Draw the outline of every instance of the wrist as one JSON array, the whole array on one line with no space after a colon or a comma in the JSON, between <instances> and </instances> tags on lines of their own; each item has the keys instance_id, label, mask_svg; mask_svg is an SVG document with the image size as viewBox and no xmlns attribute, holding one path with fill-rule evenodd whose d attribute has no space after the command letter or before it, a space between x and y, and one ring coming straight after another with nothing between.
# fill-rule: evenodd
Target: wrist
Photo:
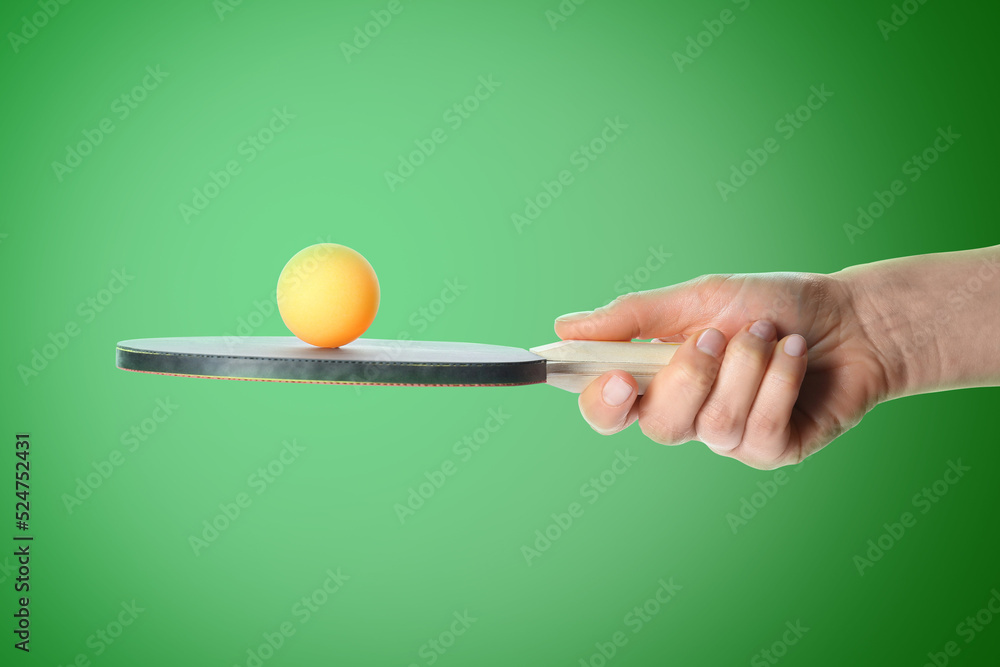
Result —
<instances>
[{"instance_id":1,"label":"wrist","mask_svg":"<svg viewBox=\"0 0 1000 667\"><path fill-rule=\"evenodd\" d=\"M1000 337L997 320L1000 305L1000 245L983 249L901 258L848 268L831 276L843 284L852 304L859 327L885 372L887 399L933 391L1000 384Z\"/></svg>"},{"instance_id":2,"label":"wrist","mask_svg":"<svg viewBox=\"0 0 1000 667\"><path fill-rule=\"evenodd\" d=\"M847 268L830 276L842 284L849 299L858 325L873 356L881 367L886 393L885 400L921 393L938 384L942 375L939 348L936 342L940 332L933 314L927 304L927 296L914 276L889 262L876 263Z\"/></svg>"}]
</instances>

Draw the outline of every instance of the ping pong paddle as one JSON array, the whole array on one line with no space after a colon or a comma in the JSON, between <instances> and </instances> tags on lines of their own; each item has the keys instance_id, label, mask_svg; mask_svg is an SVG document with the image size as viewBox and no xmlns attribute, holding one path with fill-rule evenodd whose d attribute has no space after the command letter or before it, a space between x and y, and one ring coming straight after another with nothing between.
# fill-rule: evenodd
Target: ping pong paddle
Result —
<instances>
[{"instance_id":1,"label":"ping pong paddle","mask_svg":"<svg viewBox=\"0 0 1000 667\"><path fill-rule=\"evenodd\" d=\"M609 370L623 370L635 376L641 395L656 372L668 363L679 345L655 342L562 341L528 350L519 348L484 344L398 340L360 339L338 348L317 348L294 337L191 337L126 340L117 344L117 367L124 370L188 377L310 383L427 386L511 386L545 383L573 392L580 392L593 380Z\"/></svg>"}]
</instances>

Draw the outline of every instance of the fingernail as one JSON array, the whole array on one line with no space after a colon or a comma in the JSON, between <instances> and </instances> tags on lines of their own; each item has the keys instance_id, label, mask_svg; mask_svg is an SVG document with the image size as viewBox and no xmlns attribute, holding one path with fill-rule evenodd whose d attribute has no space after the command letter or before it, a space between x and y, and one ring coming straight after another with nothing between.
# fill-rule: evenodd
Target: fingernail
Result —
<instances>
[{"instance_id":1,"label":"fingernail","mask_svg":"<svg viewBox=\"0 0 1000 667\"><path fill-rule=\"evenodd\" d=\"M620 377L614 374L606 383L602 392L602 397L605 403L613 408L622 405L631 395L633 390L631 386Z\"/></svg>"},{"instance_id":2,"label":"fingernail","mask_svg":"<svg viewBox=\"0 0 1000 667\"><path fill-rule=\"evenodd\" d=\"M722 353L726 344L726 339L720 331L711 328L704 331L699 338L696 344L700 350L714 357L719 357Z\"/></svg>"},{"instance_id":3,"label":"fingernail","mask_svg":"<svg viewBox=\"0 0 1000 667\"><path fill-rule=\"evenodd\" d=\"M750 327L749 332L762 340L767 341L773 340L776 334L775 326L770 322L766 320L758 320Z\"/></svg>"},{"instance_id":4,"label":"fingernail","mask_svg":"<svg viewBox=\"0 0 1000 667\"><path fill-rule=\"evenodd\" d=\"M797 334L796 334L789 337L785 342L783 348L786 354L792 357L800 357L806 352L806 346L804 338Z\"/></svg>"},{"instance_id":5,"label":"fingernail","mask_svg":"<svg viewBox=\"0 0 1000 667\"><path fill-rule=\"evenodd\" d=\"M566 322L575 321L586 318L588 316L593 312L591 311L580 311L562 315L556 318L556 321Z\"/></svg>"}]
</instances>

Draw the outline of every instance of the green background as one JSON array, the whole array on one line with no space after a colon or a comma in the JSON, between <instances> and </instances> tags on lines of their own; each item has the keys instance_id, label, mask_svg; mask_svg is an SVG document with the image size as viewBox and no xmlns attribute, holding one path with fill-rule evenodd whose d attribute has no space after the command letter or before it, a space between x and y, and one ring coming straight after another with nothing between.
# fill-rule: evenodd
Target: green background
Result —
<instances>
[{"instance_id":1,"label":"green background","mask_svg":"<svg viewBox=\"0 0 1000 667\"><path fill-rule=\"evenodd\" d=\"M0 47L4 104L0 258L5 278L2 434L12 475L14 433L32 433L32 652L15 652L7 630L0 663L68 665L81 653L94 665L242 664L286 620L297 629L265 665L350 664L411 665L602 664L594 646L625 630L628 640L608 664L752 665L797 620L810 630L779 661L786 665L922 664L949 641L959 642L955 665L993 665L1000 650L1000 622L965 643L955 626L984 607L1000 580L997 564L997 388L928 395L882 404L857 428L789 474L787 483L735 534L725 518L775 476L716 456L697 443L667 449L645 439L638 428L604 439L585 426L572 395L547 387L460 389L364 388L184 380L126 373L114 368L114 342L139 337L236 334L245 320L255 336L287 333L268 301L286 259L319 239L351 245L372 261L382 284L382 307L367 335L532 346L552 342L554 316L599 305L621 293L627 275L651 289L711 272L826 271L890 257L995 244L997 7L975 2L928 2L885 40L877 25L894 11L890 2L606 2L585 2L553 30L546 16L557 0L410 2L349 63L342 50L383 2L244 2L221 14L209 0L168 3L70 2L24 43ZM851 241L843 227L949 125L962 138L869 229ZM861 577L852 560L958 459L973 469ZM629 127L532 224L518 231L511 220L600 130L608 117ZM580 496L580 486L610 465L619 450L639 460L530 566L520 550ZM725 202L715 184L772 135L782 148ZM448 137L405 183L391 191L384 174L440 126ZM450 459L458 471L403 524L393 507ZM253 502L197 556L188 541L242 491ZM231 159L242 171L189 223L179 210ZM773 125L823 84L834 95L788 140ZM681 72L672 57L728 7L736 18ZM52 166L106 117L115 128L61 181ZM293 440L306 449L259 496L247 480ZM624 616L655 594L661 578L684 587L635 634ZM304 624L292 609L338 568L350 578ZM71 512L64 497L117 450L125 461ZM158 65L168 76L122 120L111 105ZM481 75L501 84L456 130L442 115L475 91ZM98 656L93 638L132 599L145 611ZM510 416L467 462L452 447L484 425L492 408ZM275 108L295 116L251 162L238 149L268 124ZM71 322L80 330L36 376L17 371ZM132 453L121 436L152 417L159 398L179 407ZM39 5L17 0L0 8L3 32L19 32ZM477 620L441 655L426 649L465 610ZM85 308L122 268L134 278L92 317ZM10 556L0 571L5 618L15 610ZM652 246L672 255L657 271L642 273ZM448 280L465 288L445 309L436 302Z\"/></svg>"}]
</instances>

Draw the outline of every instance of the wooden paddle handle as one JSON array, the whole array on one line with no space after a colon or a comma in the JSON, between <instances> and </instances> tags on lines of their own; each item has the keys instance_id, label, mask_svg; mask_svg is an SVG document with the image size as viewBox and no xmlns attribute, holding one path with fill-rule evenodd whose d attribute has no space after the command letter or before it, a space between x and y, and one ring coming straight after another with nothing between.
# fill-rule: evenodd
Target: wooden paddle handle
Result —
<instances>
[{"instance_id":1,"label":"wooden paddle handle","mask_svg":"<svg viewBox=\"0 0 1000 667\"><path fill-rule=\"evenodd\" d=\"M579 393L596 378L611 370L620 370L628 372L636 379L640 396L644 393L653 376L662 368L667 365L680 345L672 343L648 342L620 342L568 340L533 348L531 352L546 359L547 383L572 392Z\"/></svg>"}]
</instances>

